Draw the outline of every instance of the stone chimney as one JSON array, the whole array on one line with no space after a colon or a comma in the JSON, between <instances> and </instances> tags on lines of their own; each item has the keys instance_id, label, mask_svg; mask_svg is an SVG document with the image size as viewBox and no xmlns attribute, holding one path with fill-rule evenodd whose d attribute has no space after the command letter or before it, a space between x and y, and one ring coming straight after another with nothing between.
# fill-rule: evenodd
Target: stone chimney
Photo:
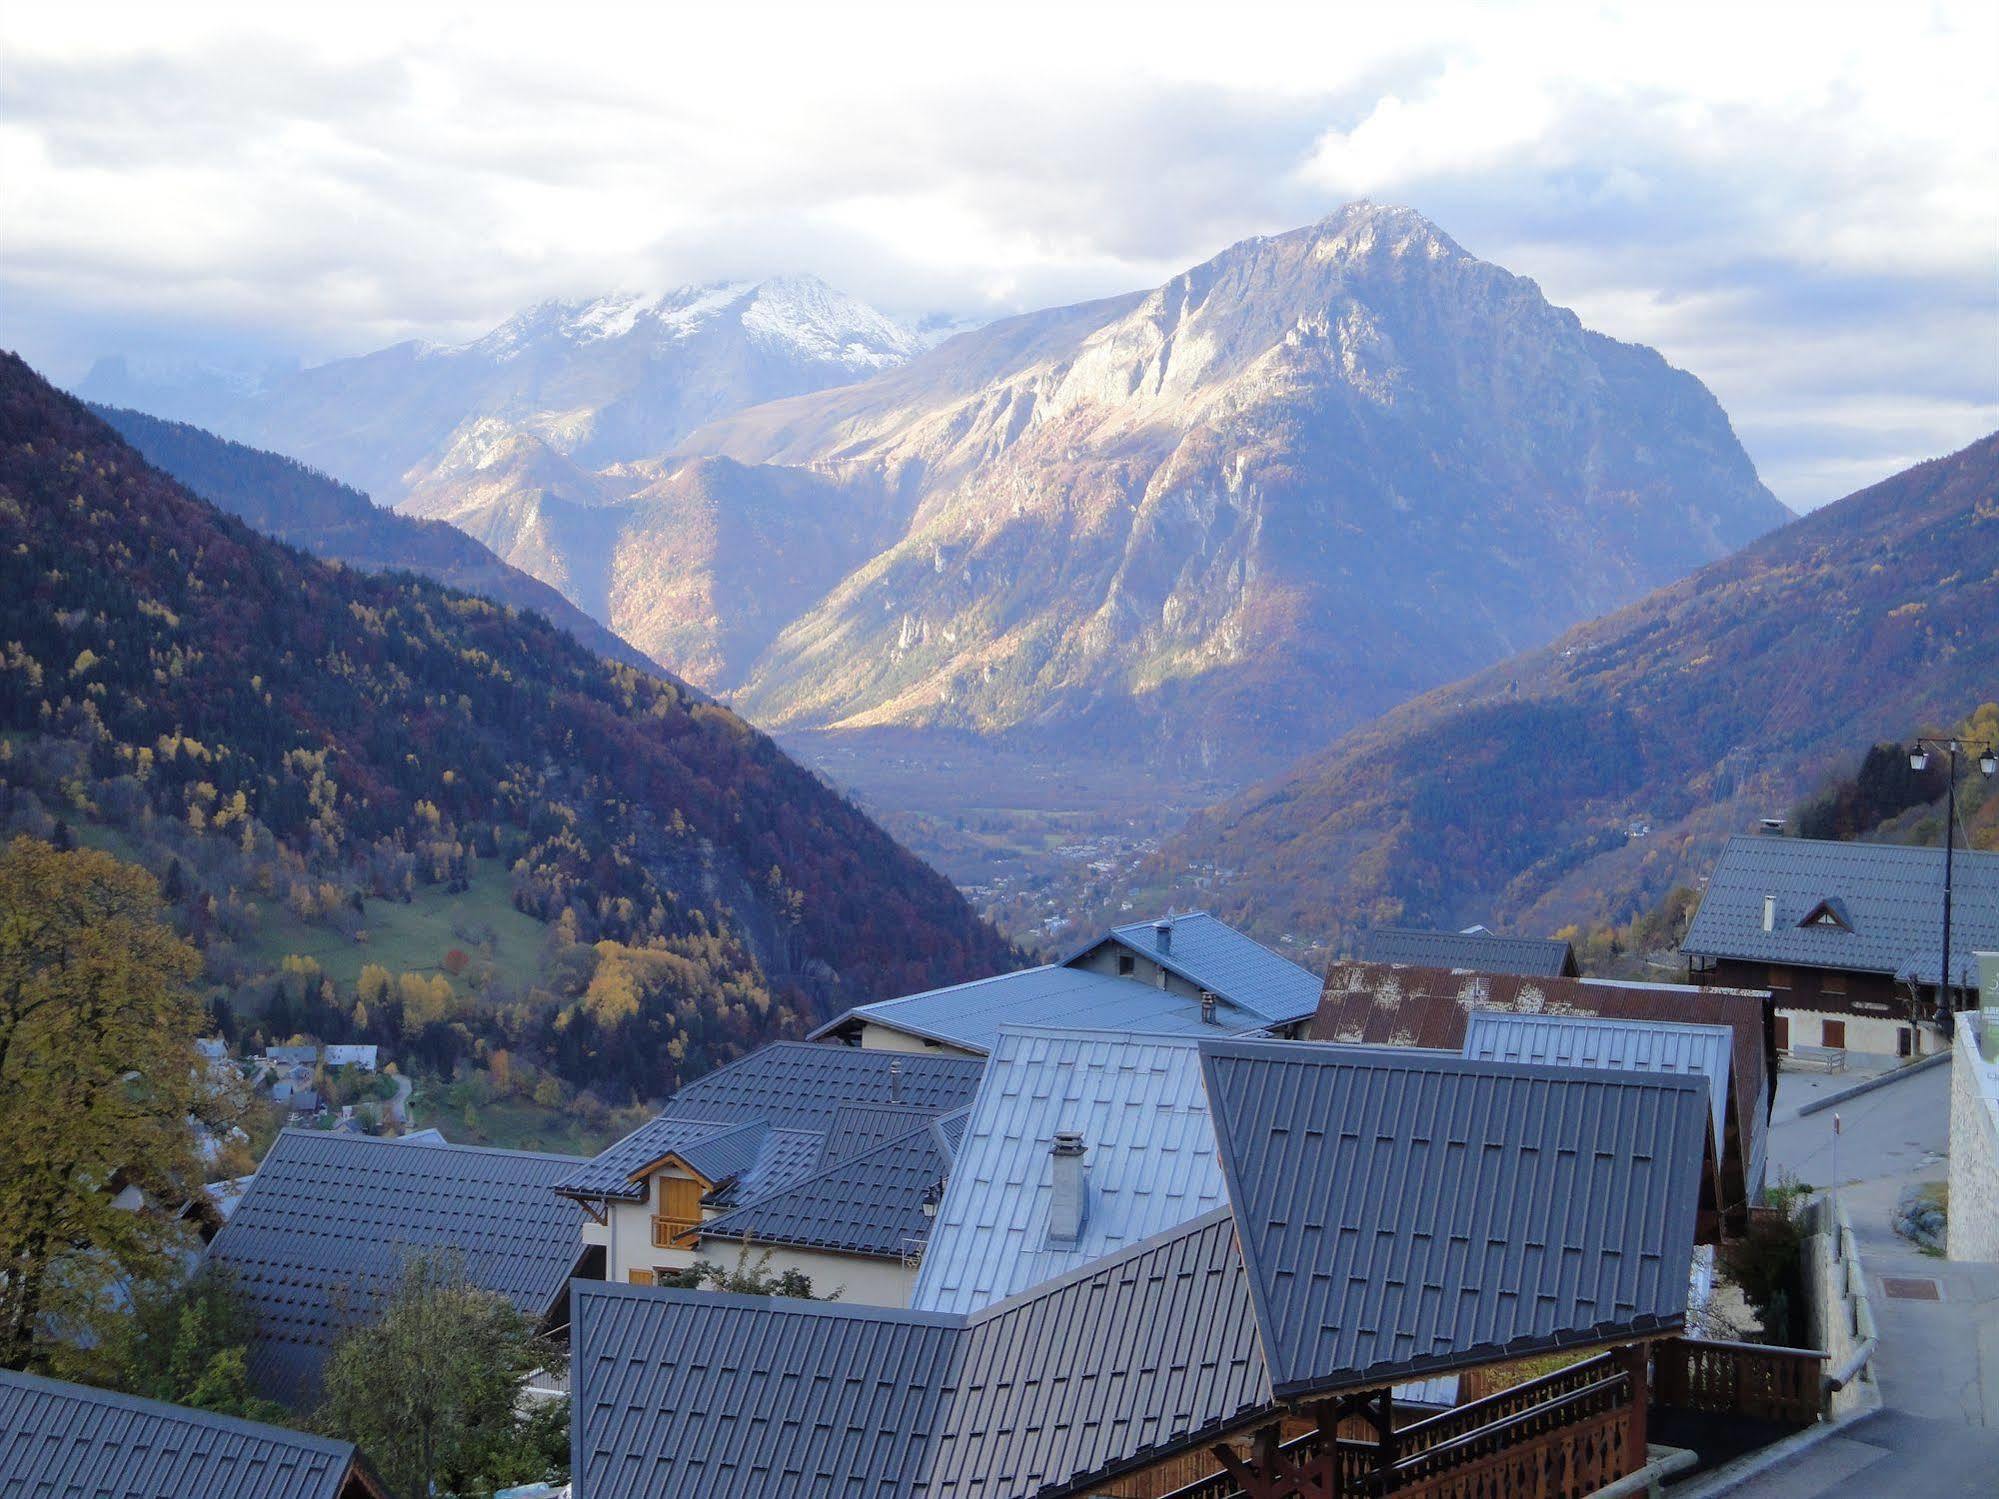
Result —
<instances>
[{"instance_id":1,"label":"stone chimney","mask_svg":"<svg viewBox=\"0 0 1999 1499\"><path fill-rule=\"evenodd\" d=\"M1059 1131L1055 1134L1051 1155L1053 1191L1051 1199L1048 1236L1050 1243L1072 1245L1078 1241L1086 1216L1087 1175L1083 1162L1085 1150L1082 1134L1077 1131Z\"/></svg>"},{"instance_id":2,"label":"stone chimney","mask_svg":"<svg viewBox=\"0 0 1999 1499\"><path fill-rule=\"evenodd\" d=\"M1202 1022L1209 1025L1216 1024L1217 997L1212 991L1203 991L1200 1000L1200 1010Z\"/></svg>"}]
</instances>

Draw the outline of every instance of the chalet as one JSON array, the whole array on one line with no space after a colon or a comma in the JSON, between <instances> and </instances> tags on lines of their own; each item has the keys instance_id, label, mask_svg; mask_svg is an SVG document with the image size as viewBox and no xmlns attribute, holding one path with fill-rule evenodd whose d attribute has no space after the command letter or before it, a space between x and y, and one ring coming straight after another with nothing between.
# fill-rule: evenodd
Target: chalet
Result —
<instances>
[{"instance_id":1,"label":"chalet","mask_svg":"<svg viewBox=\"0 0 1999 1499\"><path fill-rule=\"evenodd\" d=\"M450 1251L471 1284L506 1297L534 1322L551 1330L566 1326L567 1284L575 1274L598 1274L603 1252L581 1243L582 1212L551 1189L584 1162L578 1157L291 1130L282 1131L207 1254L231 1273L255 1321L248 1366L252 1384L267 1397L300 1409L312 1403L326 1359L343 1332L376 1316L414 1252Z\"/></svg>"},{"instance_id":2,"label":"chalet","mask_svg":"<svg viewBox=\"0 0 1999 1499\"><path fill-rule=\"evenodd\" d=\"M1571 944L1565 940L1501 936L1479 926L1464 931L1449 933L1399 928L1375 928L1359 933L1355 956L1361 962L1401 964L1437 968L1457 968L1534 977L1578 977L1580 972Z\"/></svg>"},{"instance_id":3,"label":"chalet","mask_svg":"<svg viewBox=\"0 0 1999 1499\"><path fill-rule=\"evenodd\" d=\"M1760 1199L1765 1177L1769 1114L1777 1085L1773 1022L1768 994L1720 988L1497 974L1340 962L1330 966L1320 1007L1308 1030L1312 1039L1357 1044L1463 1050L1475 1014L1488 1011L1568 1018L1600 1017L1648 1028L1663 1026L1726 1027L1730 1033L1728 1111L1718 1143L1719 1231L1731 1235L1746 1229L1749 1209ZM1660 1067L1679 1054L1662 1039L1641 1050L1597 1051L1603 1041L1577 1035L1537 1038L1530 1047L1548 1057L1567 1056L1572 1064L1593 1065L1588 1057L1646 1059ZM1672 1045L1693 1048L1691 1037Z\"/></svg>"},{"instance_id":4,"label":"chalet","mask_svg":"<svg viewBox=\"0 0 1999 1499\"><path fill-rule=\"evenodd\" d=\"M1911 1057L1944 1044L1923 1022L1935 1013L1943 975L1944 849L1761 836L1736 836L1725 845L1682 945L1696 981L1717 986L1767 988L1775 997L1778 1049L1814 1047ZM1950 985L1968 991L1976 986L1975 951L1999 947L1999 853L1959 850L1954 853Z\"/></svg>"},{"instance_id":5,"label":"chalet","mask_svg":"<svg viewBox=\"0 0 1999 1499\"><path fill-rule=\"evenodd\" d=\"M1198 1050L1225 1190L1219 1206L968 1314L583 1283L574 1292L572 1481L593 1499L842 1493L984 1499L1082 1494L1428 1492L1475 1466L1493 1493L1555 1493L1524 1475L1562 1473L1565 1492L1584 1493L1647 1470L1648 1346L1674 1342L1683 1325L1709 1097L1699 1077L1512 1066L1423 1051L1215 1039ZM1496 1397L1412 1420L1396 1406L1396 1386L1555 1351L1583 1359ZM1460 1241L1480 1245L1477 1256L1443 1251Z\"/></svg>"},{"instance_id":6,"label":"chalet","mask_svg":"<svg viewBox=\"0 0 1999 1499\"><path fill-rule=\"evenodd\" d=\"M1003 1025L1081 1027L1139 1033L1202 1036L1272 1031L1285 1034L1312 1014L1320 988L1320 978L1206 913L1199 912L1116 926L1052 964L856 1007L817 1030L812 1038L862 1047L978 1057L989 1053Z\"/></svg>"},{"instance_id":7,"label":"chalet","mask_svg":"<svg viewBox=\"0 0 1999 1499\"><path fill-rule=\"evenodd\" d=\"M265 1424L9 1370L0 1370L0 1488L10 1495L61 1495L200 1496L204 1499L390 1499L387 1491L352 1444Z\"/></svg>"},{"instance_id":8,"label":"chalet","mask_svg":"<svg viewBox=\"0 0 1999 1499\"><path fill-rule=\"evenodd\" d=\"M969 1104L984 1066L981 1059L953 1054L924 1055L802 1041L774 1043L682 1087L659 1115L590 1160L578 1162L554 1183L554 1190L581 1206L581 1242L603 1252L605 1278L644 1285L687 1268L700 1258L727 1263L730 1236L745 1237L751 1220L771 1228L774 1217L729 1220L727 1215L797 1186L810 1196L836 1190L826 1173L843 1167L846 1192L863 1192L865 1182L882 1185L881 1207L908 1201L889 1189L929 1170L927 1143L902 1137ZM884 1224L868 1225L860 1243L756 1242L772 1251L770 1269L800 1269L820 1287L899 1302L908 1272L873 1233L891 1233ZM900 1140L903 1150L894 1160L872 1152ZM704 1250L703 1236L718 1219L714 1246Z\"/></svg>"}]
</instances>

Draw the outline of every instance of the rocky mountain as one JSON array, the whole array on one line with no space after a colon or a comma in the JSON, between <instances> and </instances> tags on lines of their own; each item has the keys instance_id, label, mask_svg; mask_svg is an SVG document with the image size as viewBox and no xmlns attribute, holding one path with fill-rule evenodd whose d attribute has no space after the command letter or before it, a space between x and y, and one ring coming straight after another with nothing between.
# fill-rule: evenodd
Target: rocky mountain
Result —
<instances>
[{"instance_id":1,"label":"rocky mountain","mask_svg":"<svg viewBox=\"0 0 1999 1499\"><path fill-rule=\"evenodd\" d=\"M892 368L922 349L922 338L810 276L547 303L523 311L473 343L449 347L410 341L372 354L232 383L173 375L153 387L127 361L102 361L78 389L84 397L194 421L243 442L285 453L392 504L423 478L478 472L517 439L590 469L660 454L697 426L747 405L845 383Z\"/></svg>"},{"instance_id":2,"label":"rocky mountain","mask_svg":"<svg viewBox=\"0 0 1999 1499\"><path fill-rule=\"evenodd\" d=\"M594 653L657 673L657 664L583 612L554 588L505 563L477 541L450 525L403 516L376 506L365 495L288 458L233 443L189 424L160 419L133 410L95 406L91 409L155 467L258 531L327 559L372 572L405 570L512 607L540 612Z\"/></svg>"},{"instance_id":3,"label":"rocky mountain","mask_svg":"<svg viewBox=\"0 0 1999 1499\"><path fill-rule=\"evenodd\" d=\"M417 497L424 514L449 517L695 682L728 694L754 720L781 731L951 729L1194 768L1269 769L1412 694L1533 644L1715 558L1784 520L1706 389L1652 352L1592 333L1525 280L1476 259L1412 211L1359 204L1300 231L1241 243L1153 291L1011 319L965 334L872 380L750 408L698 430L667 461L589 475L549 472L539 451L508 450L524 477L468 503Z\"/></svg>"},{"instance_id":4,"label":"rocky mountain","mask_svg":"<svg viewBox=\"0 0 1999 1499\"><path fill-rule=\"evenodd\" d=\"M152 467L82 404L50 388L14 355L0 360L0 834L65 819L160 873L229 1006L256 1004L267 1033L390 1041L407 1064L441 1074L502 1049L581 1087L643 1098L771 1036L795 1032L851 1003L1002 970L1016 955L947 882L744 721L669 680L600 658L548 623L406 573L370 574L318 560L261 535ZM362 957L415 969L398 995L333 976ZM514 963L481 957L526 920L534 928Z\"/></svg>"},{"instance_id":5,"label":"rocky mountain","mask_svg":"<svg viewBox=\"0 0 1999 1499\"><path fill-rule=\"evenodd\" d=\"M1169 889L1265 934L1324 944L1361 925L1388 923L1459 928L1473 921L1539 934L1582 919L1624 920L1705 871L1725 837L1787 812L1802 793L1879 741L1961 721L1999 693L1999 434L1835 502L1619 612L1572 630L1551 643L1408 703L1260 786L1192 821L1121 894L1158 902Z\"/></svg>"}]
</instances>

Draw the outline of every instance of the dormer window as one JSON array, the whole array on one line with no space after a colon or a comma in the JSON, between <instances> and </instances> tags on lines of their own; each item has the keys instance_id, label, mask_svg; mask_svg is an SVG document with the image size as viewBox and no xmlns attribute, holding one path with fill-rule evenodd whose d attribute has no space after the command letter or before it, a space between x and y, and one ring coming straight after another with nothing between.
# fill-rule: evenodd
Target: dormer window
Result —
<instances>
[{"instance_id":1,"label":"dormer window","mask_svg":"<svg viewBox=\"0 0 1999 1499\"><path fill-rule=\"evenodd\" d=\"M1853 930L1852 923L1840 901L1836 898L1826 898L1814 906L1798 924L1802 928L1832 929L1849 932Z\"/></svg>"}]
</instances>

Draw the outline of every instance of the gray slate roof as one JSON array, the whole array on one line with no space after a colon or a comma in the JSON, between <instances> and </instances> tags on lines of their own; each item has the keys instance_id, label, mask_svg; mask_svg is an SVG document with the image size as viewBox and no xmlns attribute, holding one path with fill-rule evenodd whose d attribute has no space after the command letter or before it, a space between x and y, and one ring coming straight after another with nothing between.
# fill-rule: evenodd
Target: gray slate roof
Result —
<instances>
[{"instance_id":1,"label":"gray slate roof","mask_svg":"<svg viewBox=\"0 0 1999 1499\"><path fill-rule=\"evenodd\" d=\"M588 1499L820 1499L903 1499L917 1491L960 1340L959 1319L831 1303L578 1282L572 1299L572 1483Z\"/></svg>"},{"instance_id":2,"label":"gray slate roof","mask_svg":"<svg viewBox=\"0 0 1999 1499\"><path fill-rule=\"evenodd\" d=\"M886 1128L869 1109L929 1118L968 1104L984 1065L978 1059L904 1054L803 1042L776 1042L684 1086L657 1116L570 1173L557 1187L571 1196L638 1201L645 1192L630 1176L669 1153L679 1154L712 1182L739 1177L729 1199L743 1204L813 1172L834 1134L850 1145L855 1131Z\"/></svg>"},{"instance_id":3,"label":"gray slate roof","mask_svg":"<svg viewBox=\"0 0 1999 1499\"><path fill-rule=\"evenodd\" d=\"M1398 928L1376 928L1360 933L1356 957L1361 961L1551 977L1577 973L1572 946L1565 940L1504 936L1488 933L1448 933Z\"/></svg>"},{"instance_id":4,"label":"gray slate roof","mask_svg":"<svg viewBox=\"0 0 1999 1499\"><path fill-rule=\"evenodd\" d=\"M1713 871L1681 949L1691 955L1886 974L1932 985L1939 981L1944 857L1943 849L1746 835L1731 837ZM1956 850L1954 860L1952 983L1976 985L1975 951L1999 949L1999 853ZM1800 925L1822 902L1835 900L1852 926ZM1762 930L1765 895L1776 896L1773 931Z\"/></svg>"},{"instance_id":5,"label":"gray slate roof","mask_svg":"<svg viewBox=\"0 0 1999 1499\"><path fill-rule=\"evenodd\" d=\"M784 1245L899 1259L922 1242L932 1223L922 1212L924 1197L948 1172L949 1162L927 1118L896 1138L844 1158L703 1224L702 1238L752 1238L759 1246Z\"/></svg>"},{"instance_id":6,"label":"gray slate roof","mask_svg":"<svg viewBox=\"0 0 1999 1499\"><path fill-rule=\"evenodd\" d=\"M1202 1021L1198 999L1127 979L1060 965L1048 965L856 1007L813 1034L823 1037L865 1019L915 1036L982 1053L990 1052L1003 1026L1073 1025L1146 1034L1213 1034L1218 1027ZM1224 1006L1220 1013L1222 1030L1235 1033L1267 1024L1259 1013Z\"/></svg>"},{"instance_id":7,"label":"gray slate roof","mask_svg":"<svg viewBox=\"0 0 1999 1499\"><path fill-rule=\"evenodd\" d=\"M1195 1043L1190 1039L1097 1031L1008 1028L1001 1033L971 1111L910 1301L922 1309L968 1313L1199 1216L1226 1201ZM1052 1243L1047 1236L1051 1183L1050 1150L1057 1130L1079 1130L1086 1146L1086 1216L1076 1244Z\"/></svg>"},{"instance_id":8,"label":"gray slate roof","mask_svg":"<svg viewBox=\"0 0 1999 1499\"><path fill-rule=\"evenodd\" d=\"M572 1477L590 1499L631 1499L669 1493L684 1499L949 1496L953 1499L1006 1499L1127 1465L1131 1455L1210 1431L1270 1405L1251 1305L1227 1212L1218 1212L972 1317L580 1282L574 1295Z\"/></svg>"},{"instance_id":9,"label":"gray slate roof","mask_svg":"<svg viewBox=\"0 0 1999 1499\"><path fill-rule=\"evenodd\" d=\"M1700 1078L1507 1065L1412 1049L1221 1041L1202 1046L1208 1095L1274 1389L1283 1398L1398 1380L1683 1324L1707 1130L1708 1089Z\"/></svg>"},{"instance_id":10,"label":"gray slate roof","mask_svg":"<svg viewBox=\"0 0 1999 1499\"><path fill-rule=\"evenodd\" d=\"M1113 927L1111 937L1119 943L1259 1017L1266 1024L1284 1024L1313 1014L1322 985L1322 979L1205 912L1195 912L1170 918L1171 934L1167 950L1159 949L1155 922L1136 922Z\"/></svg>"},{"instance_id":11,"label":"gray slate roof","mask_svg":"<svg viewBox=\"0 0 1999 1499\"><path fill-rule=\"evenodd\" d=\"M273 1144L244 1197L206 1253L232 1273L256 1321L248 1365L253 1383L272 1398L294 1404L311 1396L331 1347L345 1330L374 1316L413 1252L454 1250L470 1283L506 1297L531 1318L542 1318L558 1303L581 1253L581 1210L552 1191L580 1158L452 1145L411 1146L390 1140L287 1129Z\"/></svg>"},{"instance_id":12,"label":"gray slate roof","mask_svg":"<svg viewBox=\"0 0 1999 1499\"><path fill-rule=\"evenodd\" d=\"M846 1157L862 1153L908 1134L915 1127L928 1124L936 1115L936 1111L910 1105L852 1104L842 1106L836 1113L831 1127L825 1135L819 1164L830 1165Z\"/></svg>"},{"instance_id":13,"label":"gray slate roof","mask_svg":"<svg viewBox=\"0 0 1999 1499\"><path fill-rule=\"evenodd\" d=\"M1717 1152L1726 1137L1734 1034L1729 1026L1476 1010L1468 1016L1463 1054L1467 1059L1697 1076L1707 1085Z\"/></svg>"},{"instance_id":14,"label":"gray slate roof","mask_svg":"<svg viewBox=\"0 0 1999 1499\"><path fill-rule=\"evenodd\" d=\"M0 1369L0 1493L11 1499L52 1499L87 1496L124 1499L339 1499L357 1456L353 1444L160 1402Z\"/></svg>"},{"instance_id":15,"label":"gray slate roof","mask_svg":"<svg viewBox=\"0 0 1999 1499\"><path fill-rule=\"evenodd\" d=\"M890 1103L898 1101L943 1113L965 1105L976 1088L983 1064L977 1059L887 1052L798 1041L776 1042L681 1087L662 1112L677 1116L760 1121L777 1128L828 1132L842 1107L858 1103ZM897 1082L891 1080L891 1065L895 1065Z\"/></svg>"}]
</instances>

